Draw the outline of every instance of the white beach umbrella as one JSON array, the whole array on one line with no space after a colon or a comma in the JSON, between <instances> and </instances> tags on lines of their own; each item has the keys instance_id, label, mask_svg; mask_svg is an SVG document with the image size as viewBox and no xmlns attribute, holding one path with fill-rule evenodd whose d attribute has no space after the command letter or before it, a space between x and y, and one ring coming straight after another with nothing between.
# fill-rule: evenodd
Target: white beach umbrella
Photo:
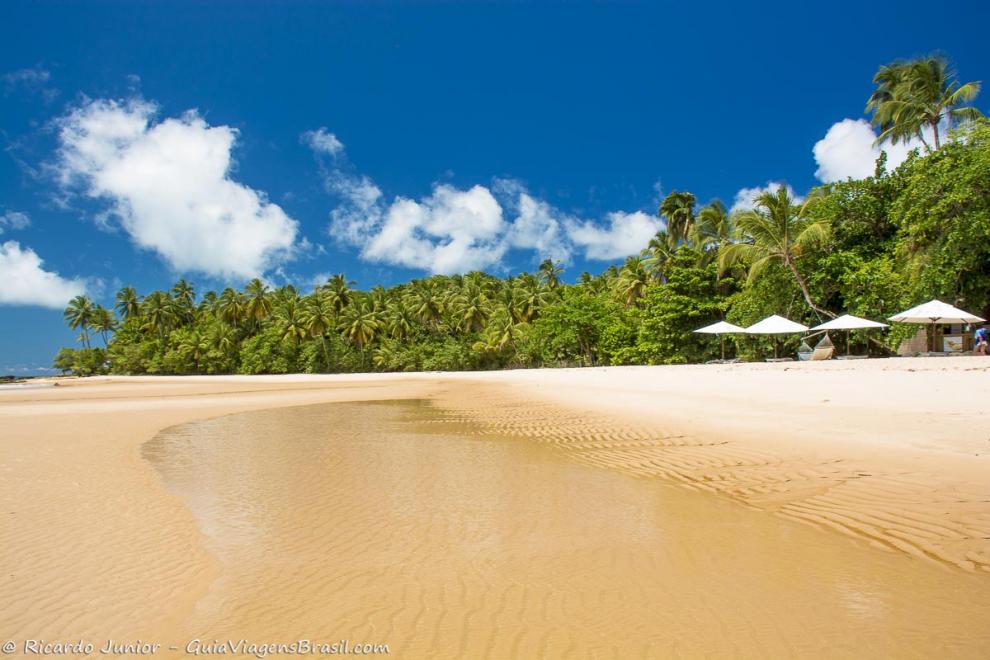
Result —
<instances>
[{"instance_id":1,"label":"white beach umbrella","mask_svg":"<svg viewBox=\"0 0 990 660\"><path fill-rule=\"evenodd\" d=\"M694 333L711 334L719 335L721 347L721 352L722 360L725 360L724 339L724 334L737 333L745 333L745 329L725 321L721 321L696 330L695 329Z\"/></svg>"},{"instance_id":2,"label":"white beach umbrella","mask_svg":"<svg viewBox=\"0 0 990 660\"><path fill-rule=\"evenodd\" d=\"M746 328L744 332L752 334L790 334L808 331L807 326L800 324L778 315L772 315Z\"/></svg>"},{"instance_id":3,"label":"white beach umbrella","mask_svg":"<svg viewBox=\"0 0 990 660\"><path fill-rule=\"evenodd\" d=\"M934 299L928 302L909 309L888 318L896 322L922 324L931 324L932 351L934 350L935 332L935 326L939 324L968 323L976 323L985 321L985 319L968 313L941 301Z\"/></svg>"},{"instance_id":4,"label":"white beach umbrella","mask_svg":"<svg viewBox=\"0 0 990 660\"><path fill-rule=\"evenodd\" d=\"M928 302L909 309L890 317L889 320L908 323L929 324L975 323L986 321L984 319L935 299Z\"/></svg>"},{"instance_id":5,"label":"white beach umbrella","mask_svg":"<svg viewBox=\"0 0 990 660\"><path fill-rule=\"evenodd\" d=\"M870 320L847 314L836 318L810 329L814 331L847 330L847 356L850 352L850 335L849 331L855 329L882 328L890 327L888 325Z\"/></svg>"},{"instance_id":6,"label":"white beach umbrella","mask_svg":"<svg viewBox=\"0 0 990 660\"><path fill-rule=\"evenodd\" d=\"M724 321L720 321L711 325L700 328L694 331L695 333L714 334L718 335L732 333L743 333L747 331L743 328Z\"/></svg>"},{"instance_id":7,"label":"white beach umbrella","mask_svg":"<svg viewBox=\"0 0 990 660\"><path fill-rule=\"evenodd\" d=\"M885 324L847 314L812 328L810 329L814 331L825 330L846 330L872 328L885 328L890 326Z\"/></svg>"},{"instance_id":8,"label":"white beach umbrella","mask_svg":"<svg viewBox=\"0 0 990 660\"><path fill-rule=\"evenodd\" d=\"M807 326L800 324L778 315L772 315L746 328L744 332L752 334L761 334L774 335L798 333L807 331ZM774 357L776 358L778 354L778 340L774 336Z\"/></svg>"}]
</instances>

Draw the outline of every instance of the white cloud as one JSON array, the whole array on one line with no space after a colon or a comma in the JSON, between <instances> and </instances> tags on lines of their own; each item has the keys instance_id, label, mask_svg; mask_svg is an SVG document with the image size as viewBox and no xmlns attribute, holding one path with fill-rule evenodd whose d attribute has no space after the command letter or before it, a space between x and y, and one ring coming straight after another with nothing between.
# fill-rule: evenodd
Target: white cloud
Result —
<instances>
[{"instance_id":1,"label":"white cloud","mask_svg":"<svg viewBox=\"0 0 990 660\"><path fill-rule=\"evenodd\" d=\"M24 229L30 226L30 218L26 213L15 211L7 211L0 216L0 234L3 234L5 229L18 230Z\"/></svg>"},{"instance_id":2,"label":"white cloud","mask_svg":"<svg viewBox=\"0 0 990 660\"><path fill-rule=\"evenodd\" d=\"M335 156L342 153L344 149L343 143L332 133L328 131L324 126L314 131L306 131L301 135L301 139L315 151Z\"/></svg>"},{"instance_id":3,"label":"white cloud","mask_svg":"<svg viewBox=\"0 0 990 660\"><path fill-rule=\"evenodd\" d=\"M852 120L848 118L832 125L823 139L819 140L813 147L814 156L818 166L816 177L821 181L826 183L846 180L847 178L860 179L872 176L875 170L875 163L880 154L881 149L874 145L877 136L869 122L863 119ZM910 151L916 148L924 148L920 140L913 140L895 145L888 143L883 145L883 151L887 152L887 169L895 168L905 161Z\"/></svg>"},{"instance_id":4,"label":"white cloud","mask_svg":"<svg viewBox=\"0 0 990 660\"><path fill-rule=\"evenodd\" d=\"M492 186L475 185L465 190L443 183L435 183L430 195L417 200L399 196L389 203L380 188L369 177L354 172L346 158L343 144L324 128L302 134L302 139L316 153L326 190L340 198L340 204L330 212L330 235L339 242L359 247L361 259L440 274L450 274L499 267L509 250L531 250L539 259L548 258L568 263L575 248L583 248L588 259L605 260L620 258L639 252L662 225L659 219L641 212L608 214L609 225L603 229L593 222L576 218L531 195L520 182L510 179L495 179Z\"/></svg>"},{"instance_id":5,"label":"white cloud","mask_svg":"<svg viewBox=\"0 0 990 660\"><path fill-rule=\"evenodd\" d=\"M466 191L439 184L430 196L417 201L400 197L385 208L376 203L370 207L358 207L354 213L337 214L331 233L340 238L363 245L361 255L366 260L393 264L440 274L450 274L491 267L499 263L506 249L503 237L505 226L501 207L486 187L475 186ZM358 204L368 201L367 191L359 189Z\"/></svg>"},{"instance_id":6,"label":"white cloud","mask_svg":"<svg viewBox=\"0 0 990 660\"><path fill-rule=\"evenodd\" d=\"M27 247L22 248L17 241L8 241L0 245L0 305L30 305L61 309L75 296L84 294L86 290L85 282L81 279L65 279L55 272L44 270L42 260L34 251Z\"/></svg>"},{"instance_id":7,"label":"white cloud","mask_svg":"<svg viewBox=\"0 0 990 660\"><path fill-rule=\"evenodd\" d=\"M64 187L80 186L88 196L109 201L112 213L137 246L157 252L170 266L181 272L196 271L226 279L256 277L292 258L298 224L264 194L231 179L232 153L238 131L228 126L210 126L194 111L155 123L155 105L136 98L128 102L98 100L87 102L59 120L60 149L56 170Z\"/></svg>"},{"instance_id":8,"label":"white cloud","mask_svg":"<svg viewBox=\"0 0 990 660\"><path fill-rule=\"evenodd\" d=\"M731 212L735 212L751 210L754 208L756 199L761 195L767 192L777 192L781 187L785 187L788 193L796 204L804 201L803 197L796 194L794 190L790 185L780 182L771 181L765 186L761 187L743 188L736 193L733 204L731 208Z\"/></svg>"},{"instance_id":9,"label":"white cloud","mask_svg":"<svg viewBox=\"0 0 990 660\"><path fill-rule=\"evenodd\" d=\"M574 244L584 248L586 258L594 260L611 260L625 257L638 252L647 246L650 240L663 226L659 218L640 211L630 213L620 212L608 213L608 228L602 228L591 222L571 223L568 229L570 237Z\"/></svg>"}]
</instances>

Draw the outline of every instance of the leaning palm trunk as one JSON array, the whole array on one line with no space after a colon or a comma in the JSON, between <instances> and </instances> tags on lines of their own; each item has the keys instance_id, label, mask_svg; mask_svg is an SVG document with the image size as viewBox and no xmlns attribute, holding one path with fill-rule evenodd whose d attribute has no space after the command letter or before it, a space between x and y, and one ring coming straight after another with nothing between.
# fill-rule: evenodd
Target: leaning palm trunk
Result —
<instances>
[{"instance_id":1,"label":"leaning palm trunk","mask_svg":"<svg viewBox=\"0 0 990 660\"><path fill-rule=\"evenodd\" d=\"M830 318L837 318L835 314L817 305L812 298L806 282L791 258L787 257L783 261L793 275L799 287L806 302L811 309L817 313L824 315Z\"/></svg>"}]
</instances>

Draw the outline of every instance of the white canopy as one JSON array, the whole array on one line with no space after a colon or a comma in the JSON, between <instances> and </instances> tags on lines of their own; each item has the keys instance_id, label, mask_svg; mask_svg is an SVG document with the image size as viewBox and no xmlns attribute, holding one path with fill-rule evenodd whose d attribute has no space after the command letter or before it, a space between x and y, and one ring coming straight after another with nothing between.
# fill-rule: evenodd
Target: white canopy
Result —
<instances>
[{"instance_id":1,"label":"white canopy","mask_svg":"<svg viewBox=\"0 0 990 660\"><path fill-rule=\"evenodd\" d=\"M797 333L807 331L808 327L777 315L772 315L745 329L745 332L753 334L782 334Z\"/></svg>"},{"instance_id":2,"label":"white canopy","mask_svg":"<svg viewBox=\"0 0 990 660\"><path fill-rule=\"evenodd\" d=\"M890 317L890 320L897 322L928 324L975 323L985 321L985 319L968 313L938 300L933 300Z\"/></svg>"},{"instance_id":3,"label":"white canopy","mask_svg":"<svg viewBox=\"0 0 990 660\"><path fill-rule=\"evenodd\" d=\"M730 323L722 321L693 331L696 333L712 334L743 333L747 331L745 329Z\"/></svg>"},{"instance_id":4,"label":"white canopy","mask_svg":"<svg viewBox=\"0 0 990 660\"><path fill-rule=\"evenodd\" d=\"M847 314L819 325L810 329L815 331L822 330L845 330L869 328L883 328L888 327L887 324L877 322Z\"/></svg>"}]
</instances>

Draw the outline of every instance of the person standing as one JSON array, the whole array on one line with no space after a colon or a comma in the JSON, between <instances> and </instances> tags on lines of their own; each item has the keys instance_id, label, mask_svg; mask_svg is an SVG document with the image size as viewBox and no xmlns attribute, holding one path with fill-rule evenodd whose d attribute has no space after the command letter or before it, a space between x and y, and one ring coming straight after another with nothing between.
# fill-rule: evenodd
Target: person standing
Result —
<instances>
[{"instance_id":1,"label":"person standing","mask_svg":"<svg viewBox=\"0 0 990 660\"><path fill-rule=\"evenodd\" d=\"M986 327L981 327L976 330L974 335L975 341L974 354L981 355L988 355L988 331Z\"/></svg>"}]
</instances>

